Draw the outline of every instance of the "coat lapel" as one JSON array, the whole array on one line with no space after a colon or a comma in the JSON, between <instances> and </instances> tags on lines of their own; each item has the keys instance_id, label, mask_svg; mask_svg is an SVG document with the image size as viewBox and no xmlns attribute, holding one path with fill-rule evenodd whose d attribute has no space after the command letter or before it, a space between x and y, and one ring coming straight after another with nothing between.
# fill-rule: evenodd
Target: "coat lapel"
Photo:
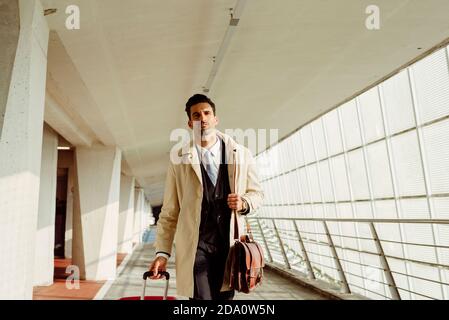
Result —
<instances>
[{"instance_id":1,"label":"coat lapel","mask_svg":"<svg viewBox=\"0 0 449 320\"><path fill-rule=\"evenodd\" d=\"M202 185L202 175L201 171L200 162L198 155L198 153L195 148L191 148L191 150L192 158L191 156L192 161L191 165L198 178L201 185Z\"/></svg>"},{"instance_id":2,"label":"coat lapel","mask_svg":"<svg viewBox=\"0 0 449 320\"><path fill-rule=\"evenodd\" d=\"M191 143L189 147L187 152L183 153L182 152L183 162L181 163L185 163L191 166L197 177L201 185L202 185L202 177L200 163L197 150L194 147L192 143Z\"/></svg>"}]
</instances>

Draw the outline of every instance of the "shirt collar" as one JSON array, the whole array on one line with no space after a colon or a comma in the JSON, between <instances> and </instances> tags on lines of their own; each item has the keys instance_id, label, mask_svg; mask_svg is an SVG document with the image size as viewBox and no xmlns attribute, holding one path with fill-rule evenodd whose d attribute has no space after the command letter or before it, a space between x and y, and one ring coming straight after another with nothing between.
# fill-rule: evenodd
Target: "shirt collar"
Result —
<instances>
[{"instance_id":1,"label":"shirt collar","mask_svg":"<svg viewBox=\"0 0 449 320\"><path fill-rule=\"evenodd\" d=\"M197 145L197 147L198 151L200 151L202 156L204 156L205 152L209 151L214 157L218 156L221 149L221 139L217 134L216 138L217 137L216 141L213 146L212 146L209 148L205 148L199 145Z\"/></svg>"}]
</instances>

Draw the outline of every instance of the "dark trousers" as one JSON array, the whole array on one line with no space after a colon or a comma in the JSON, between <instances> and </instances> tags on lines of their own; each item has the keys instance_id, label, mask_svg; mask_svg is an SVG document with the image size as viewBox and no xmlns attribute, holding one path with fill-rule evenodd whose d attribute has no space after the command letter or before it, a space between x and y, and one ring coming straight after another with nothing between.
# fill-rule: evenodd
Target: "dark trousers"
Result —
<instances>
[{"instance_id":1,"label":"dark trousers","mask_svg":"<svg viewBox=\"0 0 449 320\"><path fill-rule=\"evenodd\" d=\"M234 290L220 292L223 279L226 260L227 256L223 252L209 253L201 248L198 248L196 253L194 267L194 296L192 300L232 300L234 296Z\"/></svg>"}]
</instances>

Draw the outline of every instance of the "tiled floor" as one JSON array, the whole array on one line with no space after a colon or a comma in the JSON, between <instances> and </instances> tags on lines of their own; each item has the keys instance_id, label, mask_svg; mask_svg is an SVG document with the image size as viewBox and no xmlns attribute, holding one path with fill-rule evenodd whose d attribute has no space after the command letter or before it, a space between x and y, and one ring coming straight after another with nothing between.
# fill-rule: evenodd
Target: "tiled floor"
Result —
<instances>
[{"instance_id":1,"label":"tiled floor","mask_svg":"<svg viewBox=\"0 0 449 320\"><path fill-rule=\"evenodd\" d=\"M92 281L80 280L79 285L79 289L69 289L66 285L66 279L71 274L65 273L66 269L71 263L71 259L55 259L54 277L54 283L49 286L35 286L33 292L33 300L92 300L106 281ZM126 256L126 254L117 254L117 265L120 265L123 260Z\"/></svg>"},{"instance_id":2,"label":"tiled floor","mask_svg":"<svg viewBox=\"0 0 449 320\"><path fill-rule=\"evenodd\" d=\"M143 244L136 248L126 266L106 293L103 299L114 300L122 297L135 296L139 296L141 292L143 280L141 275L146 271L154 256L154 249L151 244ZM297 285L273 272L267 271L264 273L265 279L263 284L250 294L236 293L235 300L318 300L325 299L312 290ZM148 280L146 295L153 296L158 296L162 295L165 284L165 280ZM168 294L170 296L176 296L176 291L175 286L176 280L173 259L169 260L168 270L171 276ZM177 299L186 299L186 297L177 297Z\"/></svg>"}]
</instances>

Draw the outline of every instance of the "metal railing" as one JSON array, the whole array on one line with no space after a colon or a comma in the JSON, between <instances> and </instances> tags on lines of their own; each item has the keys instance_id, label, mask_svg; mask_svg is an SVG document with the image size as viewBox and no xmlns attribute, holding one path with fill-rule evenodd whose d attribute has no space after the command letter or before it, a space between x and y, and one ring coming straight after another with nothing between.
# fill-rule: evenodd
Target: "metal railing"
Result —
<instances>
[{"instance_id":1,"label":"metal railing","mask_svg":"<svg viewBox=\"0 0 449 320\"><path fill-rule=\"evenodd\" d=\"M440 263L438 259L434 262L423 259L411 259L404 255L392 255L385 252L384 244L392 244L404 246L415 246L433 248L438 256L438 250L445 250L449 255L449 246L413 242L395 241L380 238L375 224L392 224L399 225L406 224L449 225L449 220L439 219L353 219L331 218L303 218L247 216L247 222L256 226L254 236L258 236L265 248L266 257L268 262L274 262L275 255L282 257L281 261L286 269L292 269L296 266L300 266L300 270L305 272L310 279L320 278L337 285L342 293L365 292L387 299L398 300L402 299L401 293L418 299L423 298L429 299L448 298L449 290L449 279L441 276L441 271L446 269L445 273L449 278L449 265ZM331 233L328 225L332 223L342 224L347 223L361 224L368 227L371 237L356 237L349 235ZM421 275L414 274L406 267L406 272L390 269L391 260L401 261L405 263L435 268L440 276L439 280ZM361 274L356 274L348 270L350 265L357 265L361 268L368 268L382 272L384 281L377 281ZM413 289L412 279L439 286L440 291L437 297ZM374 257L379 264L364 264L361 258L357 261L341 257L344 252L350 252L355 254ZM342 239L347 239L369 242L374 251L362 249L360 245L356 248L343 245ZM374 291L368 287L347 279L358 279L360 283L375 282L389 289L387 294L386 290ZM326 255L306 249L315 245L329 248L330 255ZM302 228L309 223L321 225L323 232L311 232ZM316 257L330 259L334 262L334 266L326 265L317 261ZM409 288L399 287L396 280L399 276L406 280ZM333 269L336 279L322 271L326 269ZM281 221L289 227L280 228Z\"/></svg>"}]
</instances>

